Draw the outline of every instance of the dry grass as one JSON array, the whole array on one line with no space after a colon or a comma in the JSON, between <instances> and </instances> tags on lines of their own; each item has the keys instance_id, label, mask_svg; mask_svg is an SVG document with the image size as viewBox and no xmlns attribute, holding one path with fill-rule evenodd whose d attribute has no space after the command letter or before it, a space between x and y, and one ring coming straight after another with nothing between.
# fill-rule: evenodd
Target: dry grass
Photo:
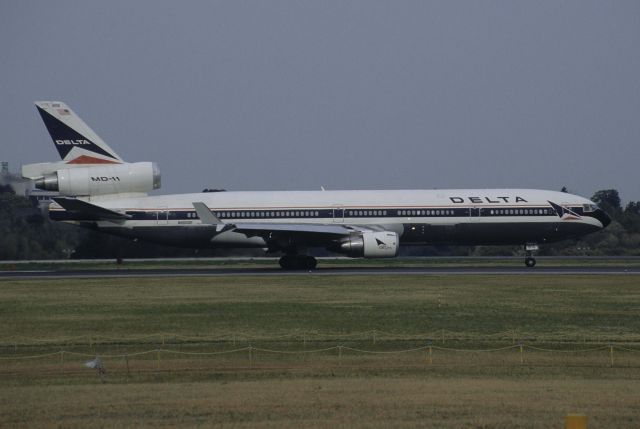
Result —
<instances>
[{"instance_id":1,"label":"dry grass","mask_svg":"<svg viewBox=\"0 0 640 429\"><path fill-rule=\"evenodd\" d=\"M587 412L591 428L625 428L638 427L639 407L637 380L590 380L568 379L518 380L478 377L438 378L425 374L417 377L365 377L283 379L266 381L241 381L138 384L54 386L11 388L0 393L3 425L9 427L191 427L229 426L242 427L443 427L469 428L540 428L561 427L564 415L570 412Z\"/></svg>"}]
</instances>

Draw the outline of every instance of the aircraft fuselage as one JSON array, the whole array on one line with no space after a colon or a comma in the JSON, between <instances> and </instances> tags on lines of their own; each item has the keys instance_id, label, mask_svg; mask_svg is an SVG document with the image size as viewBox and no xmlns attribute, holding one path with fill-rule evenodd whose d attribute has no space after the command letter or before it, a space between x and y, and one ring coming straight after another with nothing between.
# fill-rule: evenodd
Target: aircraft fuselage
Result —
<instances>
[{"instance_id":1,"label":"aircraft fuselage","mask_svg":"<svg viewBox=\"0 0 640 429\"><path fill-rule=\"evenodd\" d=\"M243 192L223 192L108 199L90 199L92 203L127 214L129 219L119 222L92 219L86 215L66 211L54 204L49 211L53 220L78 223L114 234L166 244L190 247L270 247L268 237L247 235L232 231L216 231L215 226L201 223L193 206L193 202L203 202L220 221L228 224L245 223L269 225L276 224L338 225L360 227L372 227L397 232L402 245L419 244L463 244L468 245L546 243L579 236L599 230L609 223L609 217L586 198L560 192L522 189L486 189L456 190L319 191ZM301 246L325 245L327 240L301 236L293 244Z\"/></svg>"}]
</instances>

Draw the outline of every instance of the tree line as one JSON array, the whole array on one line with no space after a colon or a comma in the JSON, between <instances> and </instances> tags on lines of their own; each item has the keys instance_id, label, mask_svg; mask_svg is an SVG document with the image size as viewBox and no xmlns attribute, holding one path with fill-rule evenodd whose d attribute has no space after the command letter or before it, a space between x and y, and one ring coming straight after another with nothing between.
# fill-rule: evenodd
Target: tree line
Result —
<instances>
[{"instance_id":1,"label":"tree line","mask_svg":"<svg viewBox=\"0 0 640 429\"><path fill-rule=\"evenodd\" d=\"M131 258L217 256L263 256L261 249L191 249L177 248L136 241L100 233L92 230L52 221L26 197L17 195L9 185L0 186L0 260L87 258ZM621 197L616 189L598 190L591 199L612 217L612 223L603 230L586 236L578 240L569 240L541 246L539 255L571 255L579 256L602 255L640 255L640 201L631 201L623 207ZM499 256L521 254L522 246L430 246L410 247L401 247L401 255L412 256L454 255Z\"/></svg>"}]
</instances>

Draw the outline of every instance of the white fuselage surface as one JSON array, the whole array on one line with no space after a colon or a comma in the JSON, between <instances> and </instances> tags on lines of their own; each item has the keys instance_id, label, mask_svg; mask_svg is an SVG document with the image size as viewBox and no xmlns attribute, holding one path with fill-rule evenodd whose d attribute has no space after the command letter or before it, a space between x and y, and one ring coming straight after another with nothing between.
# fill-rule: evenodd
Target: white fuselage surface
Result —
<instances>
[{"instance_id":1,"label":"white fuselage surface","mask_svg":"<svg viewBox=\"0 0 640 429\"><path fill-rule=\"evenodd\" d=\"M218 192L105 199L101 198L85 199L93 204L126 214L129 218L119 221L93 219L82 214L78 216L54 204L50 211L52 219L91 224L106 232L168 244L192 247L260 247L284 250L289 247L326 246L340 242L340 237L332 233L335 226L361 231L392 231L397 233L401 244L518 244L550 242L581 235L601 229L609 222L608 217L587 198L561 192L520 189L445 189L439 190L325 191L239 192ZM229 229L202 222L193 206L199 202L204 203L221 224L229 225Z\"/></svg>"}]
</instances>

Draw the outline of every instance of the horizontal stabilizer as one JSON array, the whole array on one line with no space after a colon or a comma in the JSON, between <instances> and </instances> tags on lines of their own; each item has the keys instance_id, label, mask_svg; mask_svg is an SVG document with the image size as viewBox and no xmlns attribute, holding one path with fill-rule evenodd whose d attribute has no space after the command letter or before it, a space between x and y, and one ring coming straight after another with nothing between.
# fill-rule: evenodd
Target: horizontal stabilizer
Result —
<instances>
[{"instance_id":1,"label":"horizontal stabilizer","mask_svg":"<svg viewBox=\"0 0 640 429\"><path fill-rule=\"evenodd\" d=\"M67 211L85 215L95 220L123 220L130 219L131 216L121 213L102 207L78 199L62 197L54 197L53 200Z\"/></svg>"}]
</instances>

